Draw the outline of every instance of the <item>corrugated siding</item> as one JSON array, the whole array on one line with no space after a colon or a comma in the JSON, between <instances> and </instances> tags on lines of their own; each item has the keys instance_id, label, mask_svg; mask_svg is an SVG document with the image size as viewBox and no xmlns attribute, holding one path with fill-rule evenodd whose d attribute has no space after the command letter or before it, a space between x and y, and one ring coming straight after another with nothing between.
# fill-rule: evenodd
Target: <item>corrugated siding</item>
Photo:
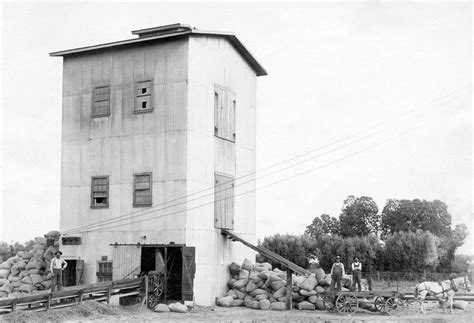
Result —
<instances>
[{"instance_id":1,"label":"corrugated siding","mask_svg":"<svg viewBox=\"0 0 474 323\"><path fill-rule=\"evenodd\" d=\"M118 246L113 248L113 279L117 280L125 278L131 278L135 274L139 274L140 272L141 252L141 248L134 246Z\"/></svg>"}]
</instances>

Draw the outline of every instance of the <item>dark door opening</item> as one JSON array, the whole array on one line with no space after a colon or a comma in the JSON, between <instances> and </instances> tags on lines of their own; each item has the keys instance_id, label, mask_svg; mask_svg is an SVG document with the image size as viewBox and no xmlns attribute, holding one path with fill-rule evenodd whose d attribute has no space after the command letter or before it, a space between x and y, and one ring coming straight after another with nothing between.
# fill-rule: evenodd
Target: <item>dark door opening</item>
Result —
<instances>
[{"instance_id":1,"label":"dark door opening","mask_svg":"<svg viewBox=\"0 0 474 323\"><path fill-rule=\"evenodd\" d=\"M165 301L188 300L193 300L193 282L195 269L194 256L194 247L174 246L142 246L141 261L141 275L147 274L151 271L156 271L164 273L164 293L163 297Z\"/></svg>"},{"instance_id":2,"label":"dark door opening","mask_svg":"<svg viewBox=\"0 0 474 323\"><path fill-rule=\"evenodd\" d=\"M72 286L76 286L76 268L77 260L66 260L67 264L67 267L63 270L62 281L64 287Z\"/></svg>"}]
</instances>

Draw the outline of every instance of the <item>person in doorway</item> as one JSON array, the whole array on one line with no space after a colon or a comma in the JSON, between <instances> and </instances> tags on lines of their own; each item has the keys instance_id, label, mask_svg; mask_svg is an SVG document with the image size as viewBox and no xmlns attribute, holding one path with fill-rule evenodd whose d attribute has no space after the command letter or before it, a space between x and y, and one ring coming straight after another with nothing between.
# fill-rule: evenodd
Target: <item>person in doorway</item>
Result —
<instances>
[{"instance_id":1,"label":"person in doorway","mask_svg":"<svg viewBox=\"0 0 474 323\"><path fill-rule=\"evenodd\" d=\"M330 274L331 276L331 288L330 286L331 291L338 290L336 291L341 291L341 279L345 272L344 266L341 262L341 257L337 255L335 263L333 263Z\"/></svg>"},{"instance_id":2,"label":"person in doorway","mask_svg":"<svg viewBox=\"0 0 474 323\"><path fill-rule=\"evenodd\" d=\"M358 285L358 290L360 293L361 289L361 279L362 265L359 261L359 258L355 256L354 261L351 266L353 277L354 290Z\"/></svg>"},{"instance_id":3,"label":"person in doorway","mask_svg":"<svg viewBox=\"0 0 474 323\"><path fill-rule=\"evenodd\" d=\"M53 280L52 291L58 291L62 290L62 271L67 267L67 263L62 257L61 259L62 252L60 251L56 251L55 256L51 261L50 268L50 270L53 276L52 275Z\"/></svg>"}]
</instances>

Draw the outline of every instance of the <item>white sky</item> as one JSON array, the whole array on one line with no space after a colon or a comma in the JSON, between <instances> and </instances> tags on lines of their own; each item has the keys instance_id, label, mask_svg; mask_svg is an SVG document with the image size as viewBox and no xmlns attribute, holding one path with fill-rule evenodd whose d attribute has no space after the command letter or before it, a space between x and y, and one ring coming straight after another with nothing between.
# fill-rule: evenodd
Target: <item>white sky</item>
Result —
<instances>
[{"instance_id":1,"label":"white sky","mask_svg":"<svg viewBox=\"0 0 474 323\"><path fill-rule=\"evenodd\" d=\"M360 3L261 3L257 4L235 3L210 4L206 3L2 3L2 93L2 179L0 240L27 240L59 227L61 101L62 59L48 57L48 52L131 38L131 30L179 22L190 24L204 30L234 31L268 71L269 75L258 79L258 103L257 169L263 168L380 123L405 117L403 122L382 124L384 131L359 142L258 182L257 187L323 165L390 138L385 144L304 175L257 192L257 234L259 238L276 233L302 233L315 216L325 213L338 217L344 198L348 195L373 196L381 211L388 198L441 199L447 203L455 223L466 223L472 232L461 252L471 253L474 248L474 230L472 200L472 116L471 88L472 58L472 12L470 3L392 3L371 1ZM407 129L412 129L401 137L396 135Z\"/></svg>"}]
</instances>

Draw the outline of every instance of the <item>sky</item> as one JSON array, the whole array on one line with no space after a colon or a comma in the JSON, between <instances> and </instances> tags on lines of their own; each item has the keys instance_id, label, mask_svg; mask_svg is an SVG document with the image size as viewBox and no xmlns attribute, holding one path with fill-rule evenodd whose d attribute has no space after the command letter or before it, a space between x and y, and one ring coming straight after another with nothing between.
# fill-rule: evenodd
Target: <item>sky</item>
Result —
<instances>
[{"instance_id":1,"label":"sky","mask_svg":"<svg viewBox=\"0 0 474 323\"><path fill-rule=\"evenodd\" d=\"M131 30L180 22L202 29L234 32L267 70L269 75L257 79L257 169L262 170L273 164L304 154L310 160L257 181L257 221L257 238L279 233L301 234L314 217L325 213L338 217L344 200L349 195L373 197L381 211L387 199L439 199L447 203L454 224L463 223L472 231L460 253L474 253L472 121L472 9L470 3L437 3L433 2L403 3L376 1L349 3L321 2L287 3L207 3L203 2L183 3L145 2L141 3L69 2L2 2L1 34L1 140L2 152L0 241L25 241L59 227L61 103L62 59L47 56L49 52L132 38ZM285 178L291 179L268 186Z\"/></svg>"}]
</instances>

